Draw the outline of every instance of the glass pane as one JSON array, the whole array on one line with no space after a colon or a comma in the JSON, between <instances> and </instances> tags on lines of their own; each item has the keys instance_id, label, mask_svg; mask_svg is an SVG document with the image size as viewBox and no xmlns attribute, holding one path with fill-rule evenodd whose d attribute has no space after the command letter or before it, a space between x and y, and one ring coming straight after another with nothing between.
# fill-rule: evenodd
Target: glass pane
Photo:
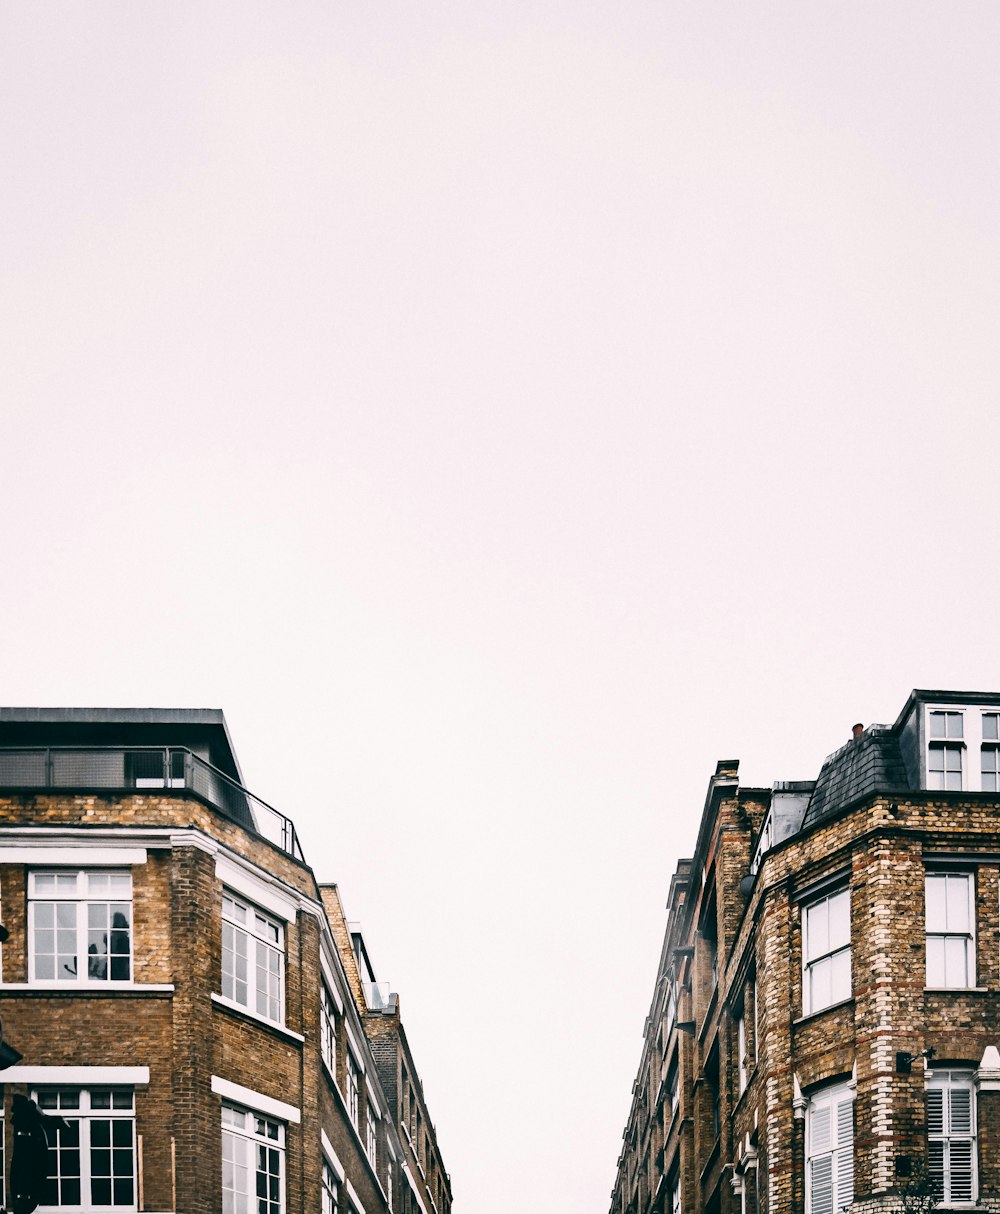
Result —
<instances>
[{"instance_id":1,"label":"glass pane","mask_svg":"<svg viewBox=\"0 0 1000 1214\"><path fill-rule=\"evenodd\" d=\"M927 875L925 882L925 911L926 931L931 932L940 932L947 929L947 915L946 878L941 875Z\"/></svg>"},{"instance_id":2,"label":"glass pane","mask_svg":"<svg viewBox=\"0 0 1000 1214\"><path fill-rule=\"evenodd\" d=\"M831 959L831 983L830 1002L835 1003L849 998L851 994L850 949L845 949L833 955Z\"/></svg>"},{"instance_id":3,"label":"glass pane","mask_svg":"<svg viewBox=\"0 0 1000 1214\"><path fill-rule=\"evenodd\" d=\"M945 737L945 714L941 712L930 712L930 736L933 738L941 738Z\"/></svg>"},{"instance_id":4,"label":"glass pane","mask_svg":"<svg viewBox=\"0 0 1000 1214\"><path fill-rule=\"evenodd\" d=\"M945 978L945 959L944 938L940 936L927 936L926 969L926 984L930 987L942 987L946 985Z\"/></svg>"},{"instance_id":5,"label":"glass pane","mask_svg":"<svg viewBox=\"0 0 1000 1214\"><path fill-rule=\"evenodd\" d=\"M807 960L820 956L827 952L829 948L829 921L828 904L825 900L806 908L806 938Z\"/></svg>"},{"instance_id":6,"label":"glass pane","mask_svg":"<svg viewBox=\"0 0 1000 1214\"><path fill-rule=\"evenodd\" d=\"M848 891L844 890L831 897L828 902L829 914L829 946L830 950L850 945L850 901Z\"/></svg>"},{"instance_id":7,"label":"glass pane","mask_svg":"<svg viewBox=\"0 0 1000 1214\"><path fill-rule=\"evenodd\" d=\"M998 726L1000 726L1000 717L995 713L985 713L982 719L982 735L984 739L993 740L1000 740L1000 732L998 732Z\"/></svg>"},{"instance_id":8,"label":"glass pane","mask_svg":"<svg viewBox=\"0 0 1000 1214\"><path fill-rule=\"evenodd\" d=\"M807 1012L814 1012L830 1005L831 1001L831 990L832 968L829 958L813 963L809 970L810 982L810 1003Z\"/></svg>"},{"instance_id":9,"label":"glass pane","mask_svg":"<svg viewBox=\"0 0 1000 1214\"><path fill-rule=\"evenodd\" d=\"M945 986L950 987L965 987L969 985L969 980L967 964L968 954L968 941L961 937L946 937L944 941L945 969Z\"/></svg>"},{"instance_id":10,"label":"glass pane","mask_svg":"<svg viewBox=\"0 0 1000 1214\"><path fill-rule=\"evenodd\" d=\"M950 712L946 714L946 729L948 738L963 738L963 714L956 712Z\"/></svg>"},{"instance_id":11,"label":"glass pane","mask_svg":"<svg viewBox=\"0 0 1000 1214\"><path fill-rule=\"evenodd\" d=\"M947 931L969 931L970 876L963 874L946 876L947 904Z\"/></svg>"}]
</instances>

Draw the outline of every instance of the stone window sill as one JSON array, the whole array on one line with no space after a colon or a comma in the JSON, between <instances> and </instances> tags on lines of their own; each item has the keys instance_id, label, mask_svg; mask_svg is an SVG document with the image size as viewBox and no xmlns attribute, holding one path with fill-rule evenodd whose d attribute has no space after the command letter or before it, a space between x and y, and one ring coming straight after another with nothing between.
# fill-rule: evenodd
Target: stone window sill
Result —
<instances>
[{"instance_id":1,"label":"stone window sill","mask_svg":"<svg viewBox=\"0 0 1000 1214\"><path fill-rule=\"evenodd\" d=\"M54 981L50 982L6 983L0 984L0 994L31 994L85 996L124 996L172 994L175 988L173 983L70 983Z\"/></svg>"},{"instance_id":2,"label":"stone window sill","mask_svg":"<svg viewBox=\"0 0 1000 1214\"><path fill-rule=\"evenodd\" d=\"M955 994L988 993L989 988L978 986L973 987L958 987L954 988L942 987L924 987L924 994ZM945 1207L942 1206L934 1208L943 1209L948 1209L952 1208L966 1210L973 1210L977 1208L973 1206L965 1206Z\"/></svg>"}]
</instances>

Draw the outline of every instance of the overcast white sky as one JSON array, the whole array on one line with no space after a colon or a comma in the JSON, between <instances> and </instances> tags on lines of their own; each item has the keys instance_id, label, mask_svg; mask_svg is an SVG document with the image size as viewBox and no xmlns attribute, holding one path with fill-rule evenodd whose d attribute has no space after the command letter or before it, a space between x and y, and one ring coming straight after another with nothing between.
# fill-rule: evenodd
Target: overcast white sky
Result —
<instances>
[{"instance_id":1,"label":"overcast white sky","mask_svg":"<svg viewBox=\"0 0 1000 1214\"><path fill-rule=\"evenodd\" d=\"M294 818L318 877L340 882L349 913L364 923L379 973L398 990L461 1214L597 1214L607 1210L676 859L692 850L707 781L719 757L740 757L746 783L811 777L856 721L893 720L912 686L1000 689L997 637L1000 332L1000 5L989 3L440 2L7 2L0 10L1 699L8 704L213 706L225 709L250 788Z\"/></svg>"}]
</instances>

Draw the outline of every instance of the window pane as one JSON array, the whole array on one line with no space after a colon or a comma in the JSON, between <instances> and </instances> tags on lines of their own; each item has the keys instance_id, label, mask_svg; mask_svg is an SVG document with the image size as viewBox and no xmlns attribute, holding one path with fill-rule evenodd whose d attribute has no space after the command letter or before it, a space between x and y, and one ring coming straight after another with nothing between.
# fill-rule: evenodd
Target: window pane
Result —
<instances>
[{"instance_id":1,"label":"window pane","mask_svg":"<svg viewBox=\"0 0 1000 1214\"><path fill-rule=\"evenodd\" d=\"M945 737L945 714L941 712L930 712L930 735L934 738Z\"/></svg>"},{"instance_id":2,"label":"window pane","mask_svg":"<svg viewBox=\"0 0 1000 1214\"><path fill-rule=\"evenodd\" d=\"M829 950L829 919L828 902L824 900L806 908L806 936L807 960L821 956Z\"/></svg>"},{"instance_id":3,"label":"window pane","mask_svg":"<svg viewBox=\"0 0 1000 1214\"><path fill-rule=\"evenodd\" d=\"M926 908L925 913L926 931L931 932L940 932L947 929L947 916L946 879L940 875L927 875L925 882L925 894Z\"/></svg>"},{"instance_id":4,"label":"window pane","mask_svg":"<svg viewBox=\"0 0 1000 1214\"><path fill-rule=\"evenodd\" d=\"M944 938L940 936L927 936L926 971L926 984L930 987L942 987L946 985L945 978L945 959Z\"/></svg>"},{"instance_id":5,"label":"window pane","mask_svg":"<svg viewBox=\"0 0 1000 1214\"><path fill-rule=\"evenodd\" d=\"M1000 740L1000 731L997 730L1000 725L1000 717L995 713L984 713L982 719L982 735L984 739L993 740Z\"/></svg>"},{"instance_id":6,"label":"window pane","mask_svg":"<svg viewBox=\"0 0 1000 1214\"><path fill-rule=\"evenodd\" d=\"M829 946L831 950L850 945L850 902L848 890L844 890L834 895L828 900L829 916Z\"/></svg>"},{"instance_id":7,"label":"window pane","mask_svg":"<svg viewBox=\"0 0 1000 1214\"><path fill-rule=\"evenodd\" d=\"M969 985L968 966L968 939L960 937L946 937L945 942L945 985L949 987L965 987Z\"/></svg>"},{"instance_id":8,"label":"window pane","mask_svg":"<svg viewBox=\"0 0 1000 1214\"><path fill-rule=\"evenodd\" d=\"M969 910L971 878L965 874L956 874L945 877L946 885L947 931L966 931L970 930Z\"/></svg>"},{"instance_id":9,"label":"window pane","mask_svg":"<svg viewBox=\"0 0 1000 1214\"><path fill-rule=\"evenodd\" d=\"M831 983L830 1002L835 1003L849 998L851 994L850 955L850 949L845 949L831 957Z\"/></svg>"}]
</instances>

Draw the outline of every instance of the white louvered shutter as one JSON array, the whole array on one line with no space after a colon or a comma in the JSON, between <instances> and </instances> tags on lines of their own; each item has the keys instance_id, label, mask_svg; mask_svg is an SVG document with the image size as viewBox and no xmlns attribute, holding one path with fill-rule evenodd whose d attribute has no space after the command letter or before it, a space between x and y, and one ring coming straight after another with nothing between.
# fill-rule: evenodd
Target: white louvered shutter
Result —
<instances>
[{"instance_id":1,"label":"white louvered shutter","mask_svg":"<svg viewBox=\"0 0 1000 1214\"><path fill-rule=\"evenodd\" d=\"M854 1164L853 1134L854 1102L849 1094L836 1103L837 1148L835 1156L836 1162L836 1205L838 1210L843 1210L853 1203Z\"/></svg>"},{"instance_id":2,"label":"white louvered shutter","mask_svg":"<svg viewBox=\"0 0 1000 1214\"><path fill-rule=\"evenodd\" d=\"M976 1197L976 1142L975 1107L972 1075L967 1072L934 1072L928 1079L928 1086L925 1094L928 1142L928 1158L929 1178L936 1194L946 1203L973 1203Z\"/></svg>"},{"instance_id":3,"label":"white louvered shutter","mask_svg":"<svg viewBox=\"0 0 1000 1214\"><path fill-rule=\"evenodd\" d=\"M811 1100L808 1113L808 1214L839 1214L853 1202L853 1094L845 1083L819 1093Z\"/></svg>"}]
</instances>

